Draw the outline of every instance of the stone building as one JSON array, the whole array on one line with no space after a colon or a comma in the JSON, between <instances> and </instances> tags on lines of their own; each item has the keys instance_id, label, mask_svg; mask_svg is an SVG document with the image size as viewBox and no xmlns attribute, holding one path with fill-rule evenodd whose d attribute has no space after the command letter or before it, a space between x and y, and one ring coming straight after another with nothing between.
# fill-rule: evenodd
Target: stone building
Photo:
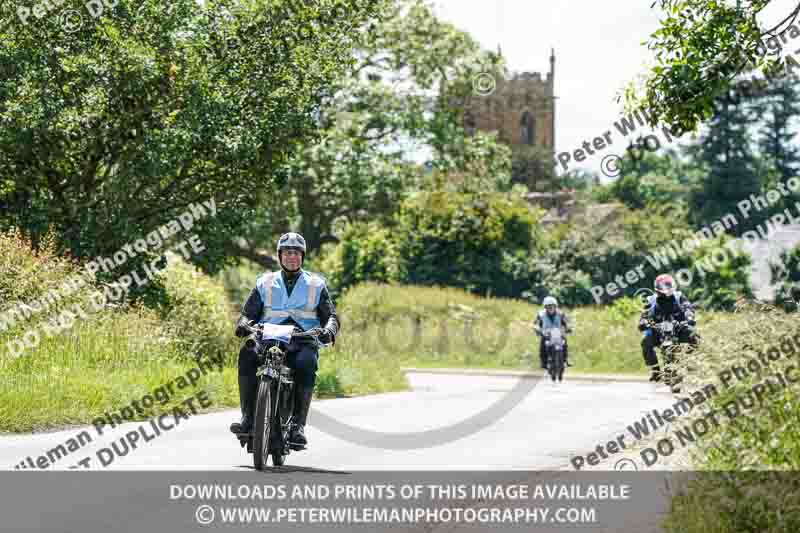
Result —
<instances>
[{"instance_id":1,"label":"stone building","mask_svg":"<svg viewBox=\"0 0 800 533\"><path fill-rule=\"evenodd\" d=\"M554 86L555 54L551 49L550 64L550 71L544 79L539 72L515 73L509 76L495 76L495 89L488 94L475 96L465 105L464 126L468 133L473 132L477 129L488 132L497 132L500 141L510 146L515 153L524 151L528 147L537 147L548 156L548 163L555 160L555 105Z\"/></svg>"},{"instance_id":2,"label":"stone building","mask_svg":"<svg viewBox=\"0 0 800 533\"><path fill-rule=\"evenodd\" d=\"M464 127L469 135L476 130L497 133L499 140L511 148L514 159L514 181L527 185L530 192L524 195L526 200L548 211L542 222L546 224L568 221L575 204L574 190L563 190L555 172L555 98L554 89L555 57L554 50L550 51L550 70L544 78L539 72L526 72L494 77L495 89L487 94L479 93L465 104Z\"/></svg>"}]
</instances>

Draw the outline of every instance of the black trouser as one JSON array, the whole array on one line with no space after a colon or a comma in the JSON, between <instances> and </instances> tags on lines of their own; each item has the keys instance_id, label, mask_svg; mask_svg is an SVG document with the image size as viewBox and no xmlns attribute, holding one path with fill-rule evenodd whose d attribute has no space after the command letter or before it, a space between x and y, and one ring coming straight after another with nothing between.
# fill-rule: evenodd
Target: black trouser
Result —
<instances>
[{"instance_id":1,"label":"black trouser","mask_svg":"<svg viewBox=\"0 0 800 533\"><path fill-rule=\"evenodd\" d=\"M318 366L318 349L315 344L307 342L292 341L287 350L287 365L294 370L294 379L296 388L314 388ZM258 366L256 353L242 345L239 355L238 366L238 373L242 376L255 376Z\"/></svg>"},{"instance_id":2,"label":"black trouser","mask_svg":"<svg viewBox=\"0 0 800 533\"><path fill-rule=\"evenodd\" d=\"M662 340L655 331L650 328L644 331L643 337L641 343L643 357L646 364L651 367L658 365L658 359L656 353L655 348L661 344ZM684 343L693 346L697 346L697 340L693 328L687 326L682 328L678 332L678 338L680 343Z\"/></svg>"},{"instance_id":3,"label":"black trouser","mask_svg":"<svg viewBox=\"0 0 800 533\"><path fill-rule=\"evenodd\" d=\"M545 338L541 336L540 343L540 353L539 351L541 366L546 366L547 360L547 355L545 342ZM568 345L567 341L566 336L563 337L564 343L564 358L565 364L568 359Z\"/></svg>"}]
</instances>

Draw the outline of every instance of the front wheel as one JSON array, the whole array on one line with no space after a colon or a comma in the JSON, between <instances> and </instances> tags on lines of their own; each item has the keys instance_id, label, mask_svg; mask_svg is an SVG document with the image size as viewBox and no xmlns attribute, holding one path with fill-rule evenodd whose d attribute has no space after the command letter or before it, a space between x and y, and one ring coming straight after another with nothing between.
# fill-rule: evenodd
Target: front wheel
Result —
<instances>
[{"instance_id":1,"label":"front wheel","mask_svg":"<svg viewBox=\"0 0 800 533\"><path fill-rule=\"evenodd\" d=\"M271 395L271 385L268 379L262 379L259 384L255 414L255 431L253 447L254 466L256 470L262 471L267 463L269 455L271 423L270 417Z\"/></svg>"},{"instance_id":2,"label":"front wheel","mask_svg":"<svg viewBox=\"0 0 800 533\"><path fill-rule=\"evenodd\" d=\"M664 370L663 374L664 378L664 383L671 388L677 387L681 380L676 367L676 351L679 347L675 345L670 345L672 346L665 347L662 352L662 359L664 363Z\"/></svg>"},{"instance_id":3,"label":"front wheel","mask_svg":"<svg viewBox=\"0 0 800 533\"><path fill-rule=\"evenodd\" d=\"M548 370L550 374L552 381L556 381L560 379L563 374L563 367L564 363L563 358L563 352L554 347L550 347L549 352Z\"/></svg>"}]
</instances>

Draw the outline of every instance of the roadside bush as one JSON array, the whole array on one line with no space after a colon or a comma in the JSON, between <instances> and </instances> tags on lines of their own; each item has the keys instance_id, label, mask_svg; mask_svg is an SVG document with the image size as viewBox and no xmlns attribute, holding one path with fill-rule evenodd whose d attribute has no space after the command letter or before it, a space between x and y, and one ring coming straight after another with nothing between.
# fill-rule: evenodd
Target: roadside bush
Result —
<instances>
[{"instance_id":1,"label":"roadside bush","mask_svg":"<svg viewBox=\"0 0 800 533\"><path fill-rule=\"evenodd\" d=\"M643 309L642 301L639 298L627 297L616 299L609 308L609 316L612 321L632 324L633 323L632 319L639 317Z\"/></svg>"},{"instance_id":2,"label":"roadside bush","mask_svg":"<svg viewBox=\"0 0 800 533\"><path fill-rule=\"evenodd\" d=\"M230 354L235 351L236 339L233 335L233 323L229 309L229 303L224 286L173 254L170 259L170 265L163 277L163 284L166 290L167 300L159 309L167 331L177 344L179 352L193 358L220 353Z\"/></svg>"},{"instance_id":3,"label":"roadside bush","mask_svg":"<svg viewBox=\"0 0 800 533\"><path fill-rule=\"evenodd\" d=\"M58 256L55 238L52 233L46 234L39 243L38 250L33 250L31 242L17 229L12 229L0 234L0 332L21 330L27 321L24 314L15 313L11 314L7 312L19 304L29 305L35 302L46 302L25 312L40 319L57 313L81 299L86 300L91 288L88 277L82 275L76 263L72 262L68 256ZM68 280L79 282L83 285L63 284Z\"/></svg>"},{"instance_id":4,"label":"roadside bush","mask_svg":"<svg viewBox=\"0 0 800 533\"><path fill-rule=\"evenodd\" d=\"M707 532L732 533L743 531L796 531L800 524L798 514L788 511L800 505L800 483L794 473L800 466L800 391L791 380L800 356L800 330L794 316L769 306L743 305L736 313L705 326L699 350L685 361L683 373L690 390L714 384L717 392L706 402L682 416L679 424L680 428L693 428L696 434L703 418L709 430L696 437L691 449L693 471L698 471L698 478L684 493L674 498L666 528L668 532L695 533ZM744 373L740 371L725 385L719 375L735 366L747 369ZM774 346L779 358L760 358L758 353L769 353ZM712 412L718 413L718 424L708 423ZM764 389L757 398L754 387L760 384ZM781 384L778 375L785 376L786 385ZM755 362L762 368L759 372L754 368Z\"/></svg>"},{"instance_id":5,"label":"roadside bush","mask_svg":"<svg viewBox=\"0 0 800 533\"><path fill-rule=\"evenodd\" d=\"M346 227L337 246L320 260L320 268L328 280L334 294L339 294L361 282L403 283L412 285L457 287L476 294L510 297L520 297L540 275L532 258L537 257L541 233L537 225L537 213L521 199L500 193L463 193L439 191L426 191L415 194L404 203L390 228L373 223L352 224Z\"/></svg>"},{"instance_id":6,"label":"roadside bush","mask_svg":"<svg viewBox=\"0 0 800 533\"><path fill-rule=\"evenodd\" d=\"M624 279L627 272L642 266L644 278L619 290L619 295L602 297L604 302L612 301L616 298L633 296L639 288L652 288L656 276L664 272L675 274L684 268L692 274L691 284L681 285L679 278L679 289L700 307L710 310L732 310L738 299L753 297L749 282L750 258L746 253L734 255L723 249L729 238L724 236L704 243L689 253L681 252L681 256L667 249L670 242L680 242L694 235L679 213L667 206L662 209L634 210L619 207L617 216L602 224L591 224L584 220L576 220L570 231L547 246L541 277L542 286L553 292L567 284L561 299L573 305L595 303L590 292L591 286L605 286L619 276ZM714 262L714 251L724 250L727 257L724 262Z\"/></svg>"},{"instance_id":7,"label":"roadside bush","mask_svg":"<svg viewBox=\"0 0 800 533\"><path fill-rule=\"evenodd\" d=\"M340 296L343 290L365 281L382 282L397 282L399 275L397 245L392 230L373 222L369 223L353 223L346 226L340 238L340 244L321 258L319 262L319 272L327 278L330 292L334 298Z\"/></svg>"},{"instance_id":8,"label":"roadside bush","mask_svg":"<svg viewBox=\"0 0 800 533\"><path fill-rule=\"evenodd\" d=\"M446 193L441 190L416 195L405 202L399 213L397 230L400 280L408 284L433 286L437 285L462 288L472 293L511 297L520 295L529 285L529 280L516 277L511 267L515 257L536 252L541 237L537 225L537 218L531 208L520 199L499 193L471 194Z\"/></svg>"},{"instance_id":9,"label":"roadside bush","mask_svg":"<svg viewBox=\"0 0 800 533\"><path fill-rule=\"evenodd\" d=\"M139 303L120 301L102 309L94 306L89 296L98 285L90 280L48 307L6 328L7 311L18 301L30 305L53 290L61 294L66 280L74 278L82 269L68 257L55 255L53 246L44 238L36 252L19 232L13 231L0 235L0 287L2 296L0 322L0 431L31 431L73 424L86 424L103 412L119 408L184 372L195 364L191 359L199 354L217 355L220 350L235 355L230 319L224 316L226 306L223 288L176 257L161 277L170 304L169 308L151 309ZM226 385L224 375L215 372L199 382L212 393L215 405L234 405L235 374L233 382ZM21 352L15 348L26 333L38 335L38 339ZM63 317L72 305L79 305L85 316ZM158 409L163 409L182 401L181 397Z\"/></svg>"},{"instance_id":10,"label":"roadside bush","mask_svg":"<svg viewBox=\"0 0 800 533\"><path fill-rule=\"evenodd\" d=\"M255 281L259 275L263 274L264 269L259 265L248 260L244 259L237 265L226 268L216 275L216 279L224 286L230 302L237 307L243 305L255 285Z\"/></svg>"}]
</instances>

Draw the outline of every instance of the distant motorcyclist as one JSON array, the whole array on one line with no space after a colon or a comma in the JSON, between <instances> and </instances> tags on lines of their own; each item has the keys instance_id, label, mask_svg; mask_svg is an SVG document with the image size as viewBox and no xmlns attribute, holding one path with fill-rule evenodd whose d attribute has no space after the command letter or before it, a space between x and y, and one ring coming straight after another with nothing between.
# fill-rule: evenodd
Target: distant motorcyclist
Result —
<instances>
[{"instance_id":1,"label":"distant motorcyclist","mask_svg":"<svg viewBox=\"0 0 800 533\"><path fill-rule=\"evenodd\" d=\"M656 295L650 296L639 321L639 330L643 332L641 344L643 357L647 366L651 368L650 382L659 382L662 377L655 348L661 344L662 340L657 332L651 327L651 323L671 320L689 323L677 331L679 342L697 346L697 339L694 329L696 324L694 308L686 296L676 289L675 280L669 274L662 274L657 277L654 284Z\"/></svg>"},{"instance_id":2,"label":"distant motorcyclist","mask_svg":"<svg viewBox=\"0 0 800 533\"><path fill-rule=\"evenodd\" d=\"M277 255L282 270L264 273L259 277L244 306L234 334L239 337L246 337L251 333L244 327L254 322L296 326L305 331L323 326L319 340L325 344L333 342L340 329L339 321L323 277L301 269L306 251L306 242L300 234L290 232L281 236L277 245ZM294 370L295 391L294 404L294 423L289 436L290 443L306 446L307 442L304 429L315 383L318 366L318 349L315 343L293 340L288 347L287 365ZM257 372L257 354L243 346L239 352L238 377L242 420L230 426L233 433L248 433L254 428L254 412L258 383Z\"/></svg>"},{"instance_id":3,"label":"distant motorcyclist","mask_svg":"<svg viewBox=\"0 0 800 533\"><path fill-rule=\"evenodd\" d=\"M572 330L565 314L558 310L558 304L556 299L552 296L548 296L542 301L545 309L539 311L534 322L534 331L540 338L539 356L540 355L541 369L547 369L547 361L545 341L549 336L548 330L555 328L562 328L565 333L570 333ZM568 361L568 349L566 335L564 335L564 358L566 366L572 366Z\"/></svg>"}]
</instances>

